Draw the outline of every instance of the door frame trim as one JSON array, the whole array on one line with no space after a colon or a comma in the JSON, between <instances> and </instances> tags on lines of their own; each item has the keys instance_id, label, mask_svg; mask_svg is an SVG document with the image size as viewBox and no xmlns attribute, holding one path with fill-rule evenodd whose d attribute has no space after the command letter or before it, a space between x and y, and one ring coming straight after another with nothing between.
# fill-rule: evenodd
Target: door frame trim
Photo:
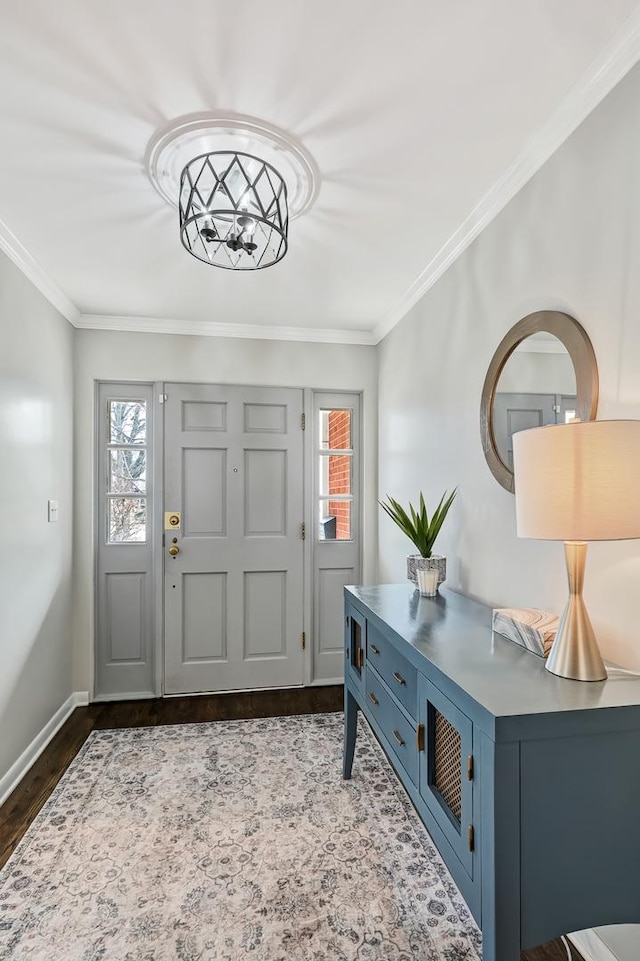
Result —
<instances>
[{"instance_id":1,"label":"door frame trim","mask_svg":"<svg viewBox=\"0 0 640 961\"><path fill-rule=\"evenodd\" d=\"M323 396L330 403L335 400L337 409L341 407L341 399L345 397L358 397L357 431L353 436L352 448L357 459L356 491L357 513L357 564L360 580L362 580L363 563L364 515L364 450L363 446L364 430L364 390L344 390L324 388L311 388L310 393L310 413L307 417L307 424L313 428L308 430L310 450L308 465L309 489L309 509L312 513L311 524L312 536L310 540L309 571L310 584L309 601L309 614L311 622L309 637L313 638L313 632L316 623L315 606L318 601L313 592L316 570L316 558L315 554L316 536L315 525L317 521L316 509L317 505L316 466L317 446L314 442L316 427L314 420L317 409L317 400ZM324 686L344 683L344 675L331 678L313 679L315 647L315 638L311 650L309 668L311 679L308 683L312 686Z\"/></svg>"},{"instance_id":2,"label":"door frame trim","mask_svg":"<svg viewBox=\"0 0 640 961\"><path fill-rule=\"evenodd\" d=\"M130 380L94 379L93 450L92 480L93 500L93 540L94 548L93 601L94 638L89 654L90 683L89 700L95 700L95 679L98 605L98 574L96 540L101 520L99 499L97 495L99 444L99 391L103 384L131 387L140 386L151 387L153 392L153 454L151 460L154 482L151 535L153 539L151 573L153 589L152 624L154 667L154 695L158 697L173 696L165 694L164 683L165 639L164 632L164 532L163 528L165 428L164 405L159 398L166 394L167 385L173 381ZM363 391L337 391L319 387L302 387L298 385L240 384L216 381L218 386L269 387L302 390L302 408L306 419L303 442L303 517L307 533L303 548L303 622L301 630L305 632L306 644L303 654L302 686L325 686L335 683L342 683L342 678L313 680L313 526L315 515L313 474L315 463L315 451L313 443L313 413L316 393L355 393L360 397L361 411L358 435L358 442L362 459L363 420L362 415ZM360 486L359 521L359 563L362 568L362 541L364 518L364 502L361 479ZM189 383L203 384L208 382L197 380Z\"/></svg>"},{"instance_id":3,"label":"door frame trim","mask_svg":"<svg viewBox=\"0 0 640 961\"><path fill-rule=\"evenodd\" d=\"M165 382L154 382L154 428L153 433L154 447L153 464L155 497L153 508L154 512L153 529L154 546L152 558L154 638L155 666L155 675L154 679L156 696L164 697L164 553L163 507L164 501L164 414Z\"/></svg>"},{"instance_id":4,"label":"door frame trim","mask_svg":"<svg viewBox=\"0 0 640 961\"><path fill-rule=\"evenodd\" d=\"M162 471L157 472L158 450L156 446L159 430L161 445L163 428L157 413L157 384L151 380L95 378L93 382L93 415L92 474L91 493L92 499L91 544L93 559L93 586L92 609L93 637L89 652L89 670L88 697L89 703L119 700L148 699L159 694L160 690L157 679L158 669L158 649L157 638L159 627L156 608L157 599L156 568L157 531L155 518L162 488ZM101 442L101 394L104 388L121 388L126 391L141 388L152 391L151 471L151 493L148 499L152 520L149 528L151 541L151 558L149 570L152 597L151 610L151 633L150 656L154 658L151 690L113 694L96 694L98 661L100 598L100 566L99 549L104 505L101 498L101 482L99 473L102 463L103 450ZM156 477L161 480L156 488Z\"/></svg>"},{"instance_id":5,"label":"door frame trim","mask_svg":"<svg viewBox=\"0 0 640 961\"><path fill-rule=\"evenodd\" d=\"M305 426L303 442L303 499L306 536L303 546L303 628L306 638L306 646L303 652L303 685L308 686L312 685L313 664L312 657L313 635L312 607L313 589L312 549L313 545L313 518L314 514L313 495L313 432L312 428L313 408L313 389L303 388L303 409L305 420Z\"/></svg>"}]
</instances>

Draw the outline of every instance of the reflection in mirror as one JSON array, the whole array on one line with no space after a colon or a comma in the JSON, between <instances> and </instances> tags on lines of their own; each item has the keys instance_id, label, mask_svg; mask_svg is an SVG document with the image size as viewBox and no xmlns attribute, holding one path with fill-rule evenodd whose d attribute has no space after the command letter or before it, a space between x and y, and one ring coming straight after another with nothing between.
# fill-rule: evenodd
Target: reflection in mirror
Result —
<instances>
[{"instance_id":1,"label":"reflection in mirror","mask_svg":"<svg viewBox=\"0 0 640 961\"><path fill-rule=\"evenodd\" d=\"M508 359L499 377L492 408L492 424L495 447L502 462L509 470L513 470L513 453L512 436L518 431L552 424L568 422L576 416L576 380L574 368L569 354L563 343L551 333L542 331L525 338L520 342Z\"/></svg>"},{"instance_id":2,"label":"reflection in mirror","mask_svg":"<svg viewBox=\"0 0 640 961\"><path fill-rule=\"evenodd\" d=\"M598 396L598 375L595 355L587 333L575 318L561 311L543 310L531 313L516 323L504 336L494 352L485 377L480 406L480 430L483 451L490 471L501 486L510 492L514 491L515 480L512 467L511 436L519 430L573 419L592 420L596 416Z\"/></svg>"}]
</instances>

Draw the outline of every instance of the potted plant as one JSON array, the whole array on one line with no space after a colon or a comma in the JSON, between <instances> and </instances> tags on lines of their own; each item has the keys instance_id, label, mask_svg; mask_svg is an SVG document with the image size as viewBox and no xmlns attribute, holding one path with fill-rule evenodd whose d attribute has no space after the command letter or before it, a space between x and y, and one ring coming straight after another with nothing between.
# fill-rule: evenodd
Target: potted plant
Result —
<instances>
[{"instance_id":1,"label":"potted plant","mask_svg":"<svg viewBox=\"0 0 640 961\"><path fill-rule=\"evenodd\" d=\"M389 516L415 545L419 553L407 555L407 576L410 581L417 582L416 570L437 568L438 572L438 585L444 582L446 575L446 557L433 554L433 547L444 521L457 493L455 488L450 494L446 491L429 519L422 491L420 494L418 511L409 503L407 512L398 502L387 494L387 502L379 501L380 505Z\"/></svg>"}]
</instances>

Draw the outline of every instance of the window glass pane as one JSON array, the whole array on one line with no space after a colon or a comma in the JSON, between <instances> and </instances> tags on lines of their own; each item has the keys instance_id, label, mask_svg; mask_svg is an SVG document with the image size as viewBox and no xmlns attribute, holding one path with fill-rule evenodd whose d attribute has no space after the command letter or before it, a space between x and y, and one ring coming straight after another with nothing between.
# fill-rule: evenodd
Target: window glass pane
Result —
<instances>
[{"instance_id":1,"label":"window glass pane","mask_svg":"<svg viewBox=\"0 0 640 961\"><path fill-rule=\"evenodd\" d=\"M329 455L320 457L319 495L328 496L335 494L351 494L351 467L352 459L350 455Z\"/></svg>"},{"instance_id":2,"label":"window glass pane","mask_svg":"<svg viewBox=\"0 0 640 961\"><path fill-rule=\"evenodd\" d=\"M348 501L325 501L319 501L319 525L318 536L319 540L351 540L351 509L352 503Z\"/></svg>"},{"instance_id":3,"label":"window glass pane","mask_svg":"<svg viewBox=\"0 0 640 961\"><path fill-rule=\"evenodd\" d=\"M319 411L320 423L320 449L342 450L351 449L351 410L345 409L338 409L334 410L323 410Z\"/></svg>"},{"instance_id":4,"label":"window glass pane","mask_svg":"<svg viewBox=\"0 0 640 961\"><path fill-rule=\"evenodd\" d=\"M108 493L146 494L146 450L134 449L109 450L109 478Z\"/></svg>"},{"instance_id":5,"label":"window glass pane","mask_svg":"<svg viewBox=\"0 0 640 961\"><path fill-rule=\"evenodd\" d=\"M117 400L108 402L109 432L109 443L126 445L130 444L135 445L146 443L146 403L142 401Z\"/></svg>"},{"instance_id":6,"label":"window glass pane","mask_svg":"<svg viewBox=\"0 0 640 961\"><path fill-rule=\"evenodd\" d=\"M146 498L124 497L108 498L108 539L110 543L141 542L146 541Z\"/></svg>"}]
</instances>

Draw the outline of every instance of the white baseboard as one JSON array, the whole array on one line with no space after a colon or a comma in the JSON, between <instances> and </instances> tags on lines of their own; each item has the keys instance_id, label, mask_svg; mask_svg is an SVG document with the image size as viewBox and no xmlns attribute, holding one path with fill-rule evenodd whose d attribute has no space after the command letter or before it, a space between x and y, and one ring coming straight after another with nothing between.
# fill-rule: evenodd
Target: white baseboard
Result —
<instances>
[{"instance_id":1,"label":"white baseboard","mask_svg":"<svg viewBox=\"0 0 640 961\"><path fill-rule=\"evenodd\" d=\"M88 692L74 692L65 701L0 780L0 806L7 799L61 727L72 713L76 707L89 704Z\"/></svg>"},{"instance_id":2,"label":"white baseboard","mask_svg":"<svg viewBox=\"0 0 640 961\"><path fill-rule=\"evenodd\" d=\"M567 936L571 943L578 949L585 961L619 961L618 957L612 953L610 949L599 936L593 928L579 932L575 932Z\"/></svg>"}]
</instances>

